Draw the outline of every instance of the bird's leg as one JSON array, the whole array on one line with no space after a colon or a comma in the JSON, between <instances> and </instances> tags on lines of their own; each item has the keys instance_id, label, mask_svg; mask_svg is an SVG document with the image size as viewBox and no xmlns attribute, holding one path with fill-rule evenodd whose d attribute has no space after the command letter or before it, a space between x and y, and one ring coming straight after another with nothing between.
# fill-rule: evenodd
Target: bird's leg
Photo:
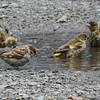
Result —
<instances>
[{"instance_id":1,"label":"bird's leg","mask_svg":"<svg viewBox=\"0 0 100 100\"><path fill-rule=\"evenodd\" d=\"M15 70L19 70L19 67L17 66L14 67Z\"/></svg>"}]
</instances>

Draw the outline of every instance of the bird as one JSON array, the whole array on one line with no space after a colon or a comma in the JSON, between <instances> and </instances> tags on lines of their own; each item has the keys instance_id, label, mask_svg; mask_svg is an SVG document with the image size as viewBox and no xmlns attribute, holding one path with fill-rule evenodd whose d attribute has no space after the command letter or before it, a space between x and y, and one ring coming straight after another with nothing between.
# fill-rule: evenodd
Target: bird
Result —
<instances>
[{"instance_id":1,"label":"bird","mask_svg":"<svg viewBox=\"0 0 100 100\"><path fill-rule=\"evenodd\" d=\"M13 47L14 49L17 45L17 39L11 36L8 36L2 44L8 47Z\"/></svg>"},{"instance_id":2,"label":"bird","mask_svg":"<svg viewBox=\"0 0 100 100\"><path fill-rule=\"evenodd\" d=\"M91 47L100 47L100 32L97 30L95 31L90 34L89 35L89 42Z\"/></svg>"},{"instance_id":3,"label":"bird","mask_svg":"<svg viewBox=\"0 0 100 100\"><path fill-rule=\"evenodd\" d=\"M15 69L19 69L19 67L24 65L29 62L29 61L32 57L32 56L36 54L36 50L34 46L32 44L28 44L21 47L13 48L12 49L3 51L4 50L0 51L0 58L3 60Z\"/></svg>"},{"instance_id":4,"label":"bird","mask_svg":"<svg viewBox=\"0 0 100 100\"><path fill-rule=\"evenodd\" d=\"M0 27L0 42L6 41L5 40L6 36L5 32L6 33L5 29Z\"/></svg>"},{"instance_id":5,"label":"bird","mask_svg":"<svg viewBox=\"0 0 100 100\"><path fill-rule=\"evenodd\" d=\"M12 33L10 32L9 31L5 26L4 27L0 27L0 48L4 48L9 45L11 46L12 44L12 47L15 43L15 40L13 36L12 38ZM8 41L12 41L12 43L10 42ZM17 42L16 41L16 43L17 43Z\"/></svg>"},{"instance_id":6,"label":"bird","mask_svg":"<svg viewBox=\"0 0 100 100\"><path fill-rule=\"evenodd\" d=\"M88 35L84 33L79 33L81 34L76 35L76 37L75 37L65 44L59 47L54 53L54 57L68 57L66 58L76 57L80 55L84 50L86 47L86 42L88 38Z\"/></svg>"},{"instance_id":7,"label":"bird","mask_svg":"<svg viewBox=\"0 0 100 100\"><path fill-rule=\"evenodd\" d=\"M96 21L92 20L87 23L90 24L86 27L88 27L90 31L89 36L89 42L91 47L99 47L100 45L100 27Z\"/></svg>"},{"instance_id":8,"label":"bird","mask_svg":"<svg viewBox=\"0 0 100 100\"><path fill-rule=\"evenodd\" d=\"M97 30L98 29L98 25L96 21L95 20L91 20L87 23L90 24L86 26L89 28L89 29L91 33Z\"/></svg>"},{"instance_id":9,"label":"bird","mask_svg":"<svg viewBox=\"0 0 100 100\"><path fill-rule=\"evenodd\" d=\"M4 41L7 36L11 36L13 34L10 32L9 31L5 26L1 27L0 28L0 40L3 41Z\"/></svg>"}]
</instances>

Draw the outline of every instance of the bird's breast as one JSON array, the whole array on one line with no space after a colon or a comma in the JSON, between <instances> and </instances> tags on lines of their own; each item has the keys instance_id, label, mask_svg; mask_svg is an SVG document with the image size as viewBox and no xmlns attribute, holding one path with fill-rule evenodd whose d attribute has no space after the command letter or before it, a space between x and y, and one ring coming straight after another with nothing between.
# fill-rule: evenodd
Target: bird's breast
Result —
<instances>
[{"instance_id":1,"label":"bird's breast","mask_svg":"<svg viewBox=\"0 0 100 100\"><path fill-rule=\"evenodd\" d=\"M24 58L20 59L8 58L4 58L4 59L9 65L14 66L22 66L26 64L28 61L29 63L29 59Z\"/></svg>"}]
</instances>

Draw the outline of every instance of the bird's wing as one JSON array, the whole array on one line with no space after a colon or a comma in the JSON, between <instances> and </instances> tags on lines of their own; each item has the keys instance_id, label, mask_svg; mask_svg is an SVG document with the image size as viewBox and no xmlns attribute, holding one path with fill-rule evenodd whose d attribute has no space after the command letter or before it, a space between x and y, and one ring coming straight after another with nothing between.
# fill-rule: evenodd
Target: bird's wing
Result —
<instances>
[{"instance_id":1,"label":"bird's wing","mask_svg":"<svg viewBox=\"0 0 100 100\"><path fill-rule=\"evenodd\" d=\"M73 50L77 50L81 48L82 48L83 44L83 42L79 42L81 41L75 43L71 45L70 46L71 51L73 48Z\"/></svg>"},{"instance_id":2,"label":"bird's wing","mask_svg":"<svg viewBox=\"0 0 100 100\"><path fill-rule=\"evenodd\" d=\"M15 58L19 59L23 58L26 52L21 50L22 49L12 49L14 50L3 52L0 56L2 58Z\"/></svg>"},{"instance_id":3,"label":"bird's wing","mask_svg":"<svg viewBox=\"0 0 100 100\"><path fill-rule=\"evenodd\" d=\"M56 53L60 53L67 52L69 50L69 46L65 44L65 45L60 46L55 52Z\"/></svg>"},{"instance_id":4,"label":"bird's wing","mask_svg":"<svg viewBox=\"0 0 100 100\"><path fill-rule=\"evenodd\" d=\"M60 46L55 52L58 52L56 53L61 52L59 53L63 52L66 52L70 50L72 45L73 45L78 42L81 42L77 39L75 38L71 40L64 45Z\"/></svg>"},{"instance_id":5,"label":"bird's wing","mask_svg":"<svg viewBox=\"0 0 100 100\"><path fill-rule=\"evenodd\" d=\"M12 53L14 58L23 58L25 54L25 51L23 51L19 49L15 50L13 50Z\"/></svg>"},{"instance_id":6,"label":"bird's wing","mask_svg":"<svg viewBox=\"0 0 100 100\"><path fill-rule=\"evenodd\" d=\"M79 42L78 38L76 37L70 40L70 41L65 44L67 45L71 45L76 43Z\"/></svg>"}]
</instances>

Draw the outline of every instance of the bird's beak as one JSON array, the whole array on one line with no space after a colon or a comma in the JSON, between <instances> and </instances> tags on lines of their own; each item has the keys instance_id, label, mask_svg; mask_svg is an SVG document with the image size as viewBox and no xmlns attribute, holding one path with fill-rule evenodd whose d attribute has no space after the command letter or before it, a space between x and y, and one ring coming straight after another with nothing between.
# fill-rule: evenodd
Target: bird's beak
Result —
<instances>
[{"instance_id":1,"label":"bird's beak","mask_svg":"<svg viewBox=\"0 0 100 100\"><path fill-rule=\"evenodd\" d=\"M32 51L30 53L31 57L32 55L37 56L37 53Z\"/></svg>"},{"instance_id":2,"label":"bird's beak","mask_svg":"<svg viewBox=\"0 0 100 100\"><path fill-rule=\"evenodd\" d=\"M30 52L31 58L33 54L36 58L37 57L37 53L31 53Z\"/></svg>"}]
</instances>

